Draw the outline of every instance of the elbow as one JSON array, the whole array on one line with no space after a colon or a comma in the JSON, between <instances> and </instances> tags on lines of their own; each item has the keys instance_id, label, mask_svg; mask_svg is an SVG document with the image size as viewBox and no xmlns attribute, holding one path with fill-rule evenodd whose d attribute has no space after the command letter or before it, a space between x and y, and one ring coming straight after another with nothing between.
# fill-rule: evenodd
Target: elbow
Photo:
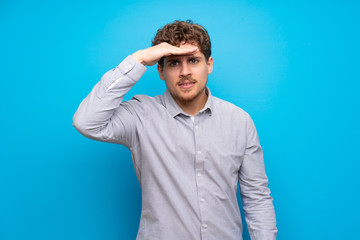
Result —
<instances>
[{"instance_id":1,"label":"elbow","mask_svg":"<svg viewBox=\"0 0 360 240\"><path fill-rule=\"evenodd\" d=\"M82 134L85 135L87 131L87 125L85 120L84 122L84 118L78 115L78 113L77 111L74 115L72 120L73 120L72 124L75 128L78 131Z\"/></svg>"},{"instance_id":2,"label":"elbow","mask_svg":"<svg viewBox=\"0 0 360 240\"><path fill-rule=\"evenodd\" d=\"M79 133L88 138L101 141L106 141L106 137L104 136L104 132L106 128L106 125L105 127L93 121L90 121L88 117L75 113L73 117L73 122L72 124Z\"/></svg>"},{"instance_id":3,"label":"elbow","mask_svg":"<svg viewBox=\"0 0 360 240\"><path fill-rule=\"evenodd\" d=\"M77 120L74 116L73 119L73 120L72 124L74 128L80 132L81 130L81 125L78 120L78 118Z\"/></svg>"}]
</instances>

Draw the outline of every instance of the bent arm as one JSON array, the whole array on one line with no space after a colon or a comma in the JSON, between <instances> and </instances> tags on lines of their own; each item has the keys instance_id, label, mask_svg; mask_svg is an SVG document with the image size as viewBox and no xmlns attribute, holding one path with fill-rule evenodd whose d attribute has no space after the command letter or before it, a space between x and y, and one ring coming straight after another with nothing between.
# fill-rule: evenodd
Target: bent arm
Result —
<instances>
[{"instance_id":1,"label":"bent arm","mask_svg":"<svg viewBox=\"0 0 360 240\"><path fill-rule=\"evenodd\" d=\"M128 56L125 60L120 63L116 68L111 70L104 74L100 81L94 87L90 93L81 103L73 117L73 125L80 133L89 138L101 141L117 143L127 146L132 145L135 133L134 110L132 105L126 102L122 102L124 96L146 71L146 67L135 60L132 56Z\"/></svg>"},{"instance_id":2,"label":"bent arm","mask_svg":"<svg viewBox=\"0 0 360 240\"><path fill-rule=\"evenodd\" d=\"M270 190L268 187L268 180L265 171L262 148L261 148L255 126L249 115L248 117L247 126L248 124L247 133L247 145L244 158L239 173L239 180L241 197L243 202L243 207L250 236L252 240L275 240L277 233L275 213L274 208L270 194Z\"/></svg>"},{"instance_id":3,"label":"bent arm","mask_svg":"<svg viewBox=\"0 0 360 240\"><path fill-rule=\"evenodd\" d=\"M146 70L145 66L152 66L163 56L189 54L198 51L198 47L194 46L190 47L179 47L173 46L167 43L162 43L146 49L140 50L129 56L117 67L107 72L95 86L89 95L81 103L73 118L73 124L76 129L85 136L95 140L117 143L130 147L135 144L136 130L136 117L137 111L136 106L140 107L135 100L121 103L125 94L129 91L134 84L139 80Z\"/></svg>"}]
</instances>

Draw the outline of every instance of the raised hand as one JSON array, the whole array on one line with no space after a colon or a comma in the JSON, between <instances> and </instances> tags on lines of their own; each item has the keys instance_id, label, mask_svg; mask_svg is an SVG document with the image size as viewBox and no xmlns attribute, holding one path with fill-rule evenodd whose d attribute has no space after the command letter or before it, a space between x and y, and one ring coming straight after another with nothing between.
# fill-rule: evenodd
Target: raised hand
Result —
<instances>
[{"instance_id":1,"label":"raised hand","mask_svg":"<svg viewBox=\"0 0 360 240\"><path fill-rule=\"evenodd\" d=\"M182 45L179 47L174 46L164 42L164 43L159 44L146 49L135 52L132 56L135 60L146 66L151 66L155 64L163 57L169 56L172 55L185 55L193 53L197 51L198 47L194 45L189 47L189 46Z\"/></svg>"}]
</instances>

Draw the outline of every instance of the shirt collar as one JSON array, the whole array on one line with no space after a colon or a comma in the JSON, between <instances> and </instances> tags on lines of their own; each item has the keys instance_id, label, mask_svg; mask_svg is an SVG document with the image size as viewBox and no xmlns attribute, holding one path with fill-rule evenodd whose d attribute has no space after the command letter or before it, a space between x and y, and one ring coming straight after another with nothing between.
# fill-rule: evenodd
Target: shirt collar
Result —
<instances>
[{"instance_id":1,"label":"shirt collar","mask_svg":"<svg viewBox=\"0 0 360 240\"><path fill-rule=\"evenodd\" d=\"M184 112L181 108L175 101L171 95L168 89L167 88L164 94L165 106L172 117L174 117L180 114L187 115L185 116L190 116L190 115ZM207 100L204 107L200 112L204 112L207 111L210 116L213 110L213 98L211 94L211 92L207 86L205 90L208 96Z\"/></svg>"}]
</instances>

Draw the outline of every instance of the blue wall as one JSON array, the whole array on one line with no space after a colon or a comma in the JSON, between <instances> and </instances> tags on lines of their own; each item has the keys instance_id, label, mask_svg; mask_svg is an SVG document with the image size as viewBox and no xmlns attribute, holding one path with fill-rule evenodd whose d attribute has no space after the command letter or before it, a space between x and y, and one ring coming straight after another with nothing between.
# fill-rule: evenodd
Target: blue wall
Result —
<instances>
[{"instance_id":1,"label":"blue wall","mask_svg":"<svg viewBox=\"0 0 360 240\"><path fill-rule=\"evenodd\" d=\"M105 72L114 67L128 55L139 49L148 47L157 29L167 23L176 19L191 19L206 26L211 36L213 45L214 70L209 79L209 86L214 95L234 103L250 113L256 124L265 156L265 162L277 216L280 240L329 239L354 239L358 235L359 219L359 149L360 57L359 4L355 1L196 1L192 3L184 1L32 1L6 1L0 3L1 136L0 165L0 240L31 239L135 239L141 210L141 190L136 178L129 151L125 147L86 139L72 127L72 117L81 101ZM158 79L156 68L148 69L142 80L131 90L126 99L135 94L158 95L165 90L164 83ZM246 230L243 238L249 239Z\"/></svg>"}]
</instances>

